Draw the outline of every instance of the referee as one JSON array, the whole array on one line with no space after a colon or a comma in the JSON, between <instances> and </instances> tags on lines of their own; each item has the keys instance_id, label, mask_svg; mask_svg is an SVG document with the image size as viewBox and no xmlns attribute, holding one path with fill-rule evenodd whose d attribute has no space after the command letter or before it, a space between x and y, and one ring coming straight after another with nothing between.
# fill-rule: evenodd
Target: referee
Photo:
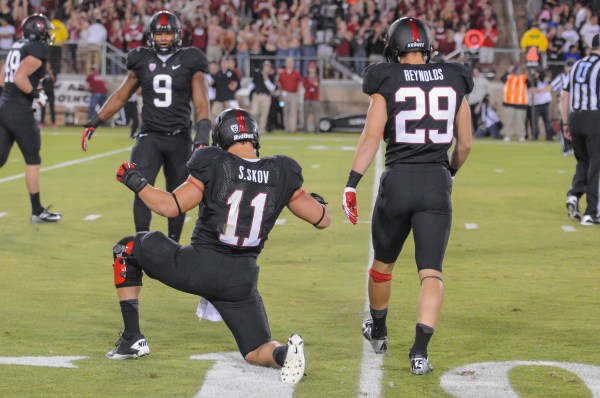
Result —
<instances>
[{"instance_id":1,"label":"referee","mask_svg":"<svg viewBox=\"0 0 600 398\"><path fill-rule=\"evenodd\" d=\"M563 135L568 139L572 139L574 152L577 162L576 172L567 202L567 209L571 218L577 218L579 200L585 191L587 207L583 216L580 221L581 225L591 225L600 224L598 203L600 171L600 131L598 127L600 123L600 33L593 36L591 53L578 61L573 65L561 96L561 115L563 119L568 121L563 127Z\"/></svg>"}]
</instances>

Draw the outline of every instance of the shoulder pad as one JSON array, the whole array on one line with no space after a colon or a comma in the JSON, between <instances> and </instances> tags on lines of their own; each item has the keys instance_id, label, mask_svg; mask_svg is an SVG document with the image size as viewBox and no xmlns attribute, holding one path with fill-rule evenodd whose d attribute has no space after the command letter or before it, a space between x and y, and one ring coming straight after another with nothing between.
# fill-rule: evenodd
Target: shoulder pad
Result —
<instances>
[{"instance_id":1,"label":"shoulder pad","mask_svg":"<svg viewBox=\"0 0 600 398\"><path fill-rule=\"evenodd\" d=\"M198 48L194 47L185 47L179 50L182 56L181 58L189 67L191 69L193 74L199 71L204 73L208 73L208 63L207 58L203 51Z\"/></svg>"},{"instance_id":2,"label":"shoulder pad","mask_svg":"<svg viewBox=\"0 0 600 398\"><path fill-rule=\"evenodd\" d=\"M387 62L378 62L378 63L370 65L365 69L365 73L364 75L362 89L365 94L370 95L375 93L379 91L379 89L387 74L385 72L391 65L395 65Z\"/></svg>"},{"instance_id":3,"label":"shoulder pad","mask_svg":"<svg viewBox=\"0 0 600 398\"><path fill-rule=\"evenodd\" d=\"M127 70L135 69L138 65L140 61L148 56L152 52L148 48L142 47L138 47L128 52L127 57Z\"/></svg>"}]
</instances>

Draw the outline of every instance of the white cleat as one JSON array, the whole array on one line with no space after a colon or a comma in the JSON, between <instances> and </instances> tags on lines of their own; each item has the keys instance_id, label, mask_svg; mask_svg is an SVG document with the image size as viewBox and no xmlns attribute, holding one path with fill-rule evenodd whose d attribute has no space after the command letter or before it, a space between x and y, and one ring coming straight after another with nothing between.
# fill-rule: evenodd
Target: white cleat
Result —
<instances>
[{"instance_id":1,"label":"white cleat","mask_svg":"<svg viewBox=\"0 0 600 398\"><path fill-rule=\"evenodd\" d=\"M428 363L428 358L418 354L410 358L410 363L411 373L418 375L423 375L433 371L433 367Z\"/></svg>"},{"instance_id":2,"label":"white cleat","mask_svg":"<svg viewBox=\"0 0 600 398\"><path fill-rule=\"evenodd\" d=\"M287 343L288 349L284 364L281 370L281 380L285 383L292 384L296 384L301 380L304 375L305 363L304 346L302 337L297 334L292 334Z\"/></svg>"}]
</instances>

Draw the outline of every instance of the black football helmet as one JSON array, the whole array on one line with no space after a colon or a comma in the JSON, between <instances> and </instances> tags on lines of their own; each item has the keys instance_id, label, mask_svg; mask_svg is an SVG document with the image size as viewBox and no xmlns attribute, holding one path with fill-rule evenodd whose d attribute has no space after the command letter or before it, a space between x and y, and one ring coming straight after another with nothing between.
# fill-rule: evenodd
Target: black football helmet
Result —
<instances>
[{"instance_id":1,"label":"black football helmet","mask_svg":"<svg viewBox=\"0 0 600 398\"><path fill-rule=\"evenodd\" d=\"M148 42L149 47L153 48L159 55L167 55L175 51L180 48L182 44L181 35L181 24L179 18L171 12L165 11L159 11L152 16L147 30ZM173 41L164 47L155 41L154 35L157 33L166 33L170 32L175 33L175 37Z\"/></svg>"},{"instance_id":2,"label":"black football helmet","mask_svg":"<svg viewBox=\"0 0 600 398\"><path fill-rule=\"evenodd\" d=\"M238 108L231 108L222 112L216 117L212 133L212 141L214 146L217 146L225 150L235 142L246 141L252 142L258 156L260 133L256 120L245 110Z\"/></svg>"},{"instance_id":3,"label":"black football helmet","mask_svg":"<svg viewBox=\"0 0 600 398\"><path fill-rule=\"evenodd\" d=\"M431 32L428 26L422 21L416 18L408 17L403 17L394 22L390 27L385 36L385 45L383 54L388 62L399 63L398 57L404 53L418 51L424 53L426 62L428 62L433 48Z\"/></svg>"},{"instance_id":4,"label":"black football helmet","mask_svg":"<svg viewBox=\"0 0 600 398\"><path fill-rule=\"evenodd\" d=\"M53 29L53 25L50 22L48 18L42 14L32 14L23 21L21 26L23 34L23 38L32 41L40 41L47 44L52 44L53 38L54 36L49 33Z\"/></svg>"}]
</instances>

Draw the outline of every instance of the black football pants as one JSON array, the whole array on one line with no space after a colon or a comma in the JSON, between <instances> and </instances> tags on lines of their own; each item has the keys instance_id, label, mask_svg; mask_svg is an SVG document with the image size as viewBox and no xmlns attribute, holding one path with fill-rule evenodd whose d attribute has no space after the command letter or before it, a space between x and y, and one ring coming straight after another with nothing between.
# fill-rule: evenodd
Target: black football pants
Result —
<instances>
[{"instance_id":1,"label":"black football pants","mask_svg":"<svg viewBox=\"0 0 600 398\"><path fill-rule=\"evenodd\" d=\"M569 116L569 125L572 136L574 153L579 163L583 164L583 169L587 170L586 197L587 207L585 211L585 215L590 215L597 218L599 211L598 205L600 170L600 130L597 129L600 124L600 111L581 111L579 112L571 112Z\"/></svg>"}]
</instances>

